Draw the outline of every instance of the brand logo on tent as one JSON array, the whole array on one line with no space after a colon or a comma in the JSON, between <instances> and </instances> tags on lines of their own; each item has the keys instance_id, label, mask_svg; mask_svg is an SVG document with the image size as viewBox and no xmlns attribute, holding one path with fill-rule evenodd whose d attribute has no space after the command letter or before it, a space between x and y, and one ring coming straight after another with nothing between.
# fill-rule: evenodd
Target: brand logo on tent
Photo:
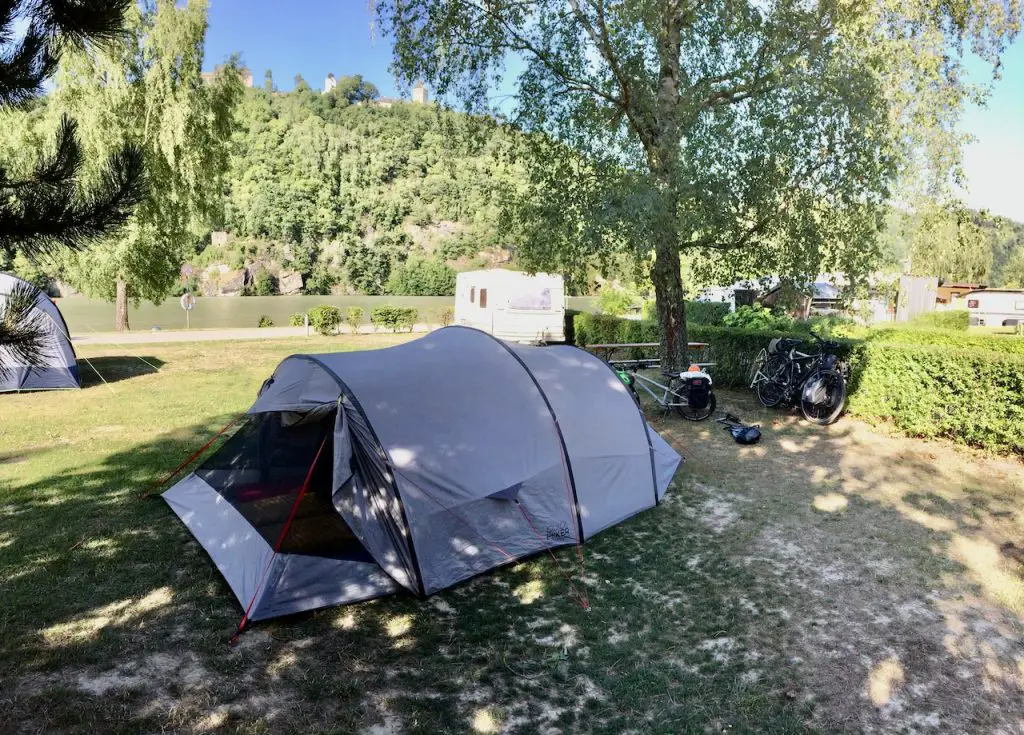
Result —
<instances>
[{"instance_id":1,"label":"brand logo on tent","mask_svg":"<svg viewBox=\"0 0 1024 735\"><path fill-rule=\"evenodd\" d=\"M546 530L546 537L550 540L568 539L571 537L569 525L563 523L557 526L548 526Z\"/></svg>"}]
</instances>

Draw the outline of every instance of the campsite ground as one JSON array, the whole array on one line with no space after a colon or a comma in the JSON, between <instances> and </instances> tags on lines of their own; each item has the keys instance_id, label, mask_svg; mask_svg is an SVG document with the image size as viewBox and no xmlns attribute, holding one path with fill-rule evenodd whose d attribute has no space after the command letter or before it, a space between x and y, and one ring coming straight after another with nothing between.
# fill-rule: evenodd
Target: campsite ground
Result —
<instances>
[{"instance_id":1,"label":"campsite ground","mask_svg":"<svg viewBox=\"0 0 1024 735\"><path fill-rule=\"evenodd\" d=\"M663 505L597 537L585 547L582 568L571 549L498 571L423 601L402 597L258 624L232 649L226 643L241 613L219 574L162 502L136 500L136 494L246 407L277 361L289 352L379 346L408 337L366 336L282 341L145 345L129 356L123 348L90 346L80 350L109 381L105 386L83 365L89 386L81 392L0 396L0 732L133 732L628 732L1019 732L1024 730L1024 513L1022 464L977 456L949 446L896 437L846 418L826 430L756 406L743 394L720 394L720 406L763 424L765 439L755 447L739 447L717 426L654 416L654 423L688 458ZM559 566L586 588L593 609L585 613L573 599Z\"/></svg>"}]
</instances>

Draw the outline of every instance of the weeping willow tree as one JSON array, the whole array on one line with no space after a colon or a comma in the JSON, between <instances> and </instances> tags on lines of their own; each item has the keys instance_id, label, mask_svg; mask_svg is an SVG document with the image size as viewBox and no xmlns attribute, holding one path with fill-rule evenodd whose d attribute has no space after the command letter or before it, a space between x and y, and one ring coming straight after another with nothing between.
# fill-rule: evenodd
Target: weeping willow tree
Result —
<instances>
[{"instance_id":1,"label":"weeping willow tree","mask_svg":"<svg viewBox=\"0 0 1024 735\"><path fill-rule=\"evenodd\" d=\"M931 0L714 0L698 3L676 0L376 0L376 14L383 31L394 38L394 66L406 84L419 77L469 110L497 112L494 101L512 89L511 120L533 134L532 185L513 196L520 257L537 267L580 273L592 259L627 253L649 274L656 295L663 365L685 366L687 345L682 260L709 280L747 271L805 279L827 268L863 275L877 259L876 235L895 184L912 173L942 182L956 167L958 113L975 92L965 80L962 55L970 50L996 68L1002 50L1020 26L1018 0L935 2Z\"/></svg>"},{"instance_id":2,"label":"weeping willow tree","mask_svg":"<svg viewBox=\"0 0 1024 735\"><path fill-rule=\"evenodd\" d=\"M60 117L49 143L31 151L16 151L15 160L0 161L0 261L14 259L15 251L32 260L66 249L81 250L123 226L144 193L144 176L141 151L131 143L111 147L93 163L95 173L90 186L82 187L78 179L86 163L77 133L77 122L68 116ZM62 55L116 43L129 0L37 0L0 3L0 110L6 117L31 104L41 94L44 81L52 75ZM44 342L32 315L37 292L34 288L20 288L0 301L0 351L20 365L39 365L44 357ZM15 31L18 22L26 28L22 36Z\"/></svg>"},{"instance_id":3,"label":"weeping willow tree","mask_svg":"<svg viewBox=\"0 0 1024 735\"><path fill-rule=\"evenodd\" d=\"M65 257L64 268L70 281L87 293L116 302L116 329L129 329L128 302L141 299L158 301L167 296L177 280L185 254L220 212L236 104L244 91L236 60L221 65L212 84L201 79L207 23L206 0L192 0L181 6L173 0L154 0L132 5L126 16L127 36L117 44L101 49L83 49L66 55L58 70L52 104L55 113L70 112L80 119L84 144L98 155L118 146L132 145L143 153L149 184L147 196L141 201L122 232L85 253Z\"/></svg>"}]
</instances>

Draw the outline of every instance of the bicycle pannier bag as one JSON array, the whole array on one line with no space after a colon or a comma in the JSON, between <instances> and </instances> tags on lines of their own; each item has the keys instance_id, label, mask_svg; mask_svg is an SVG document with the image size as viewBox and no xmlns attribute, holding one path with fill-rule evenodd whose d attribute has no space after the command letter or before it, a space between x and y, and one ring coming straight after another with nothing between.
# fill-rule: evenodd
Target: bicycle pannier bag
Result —
<instances>
[{"instance_id":1,"label":"bicycle pannier bag","mask_svg":"<svg viewBox=\"0 0 1024 735\"><path fill-rule=\"evenodd\" d=\"M802 393L802 400L812 405L820 405L826 403L828 398L824 379L821 375L805 383Z\"/></svg>"},{"instance_id":2,"label":"bicycle pannier bag","mask_svg":"<svg viewBox=\"0 0 1024 735\"><path fill-rule=\"evenodd\" d=\"M681 373L681 377L687 389L688 397L688 404L691 409L698 410L702 410L708 406L711 389L711 379L709 375L702 371L691 370L686 372Z\"/></svg>"}]
</instances>

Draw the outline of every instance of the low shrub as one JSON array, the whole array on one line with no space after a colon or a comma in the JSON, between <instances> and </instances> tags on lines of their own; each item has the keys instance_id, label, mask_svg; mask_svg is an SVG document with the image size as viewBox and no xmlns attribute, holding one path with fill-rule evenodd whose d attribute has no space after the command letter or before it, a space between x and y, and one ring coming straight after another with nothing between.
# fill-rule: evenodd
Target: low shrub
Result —
<instances>
[{"instance_id":1,"label":"low shrub","mask_svg":"<svg viewBox=\"0 0 1024 735\"><path fill-rule=\"evenodd\" d=\"M439 311L438 316L439 321L442 326L446 327L452 324L454 320L454 309L451 307L444 307Z\"/></svg>"},{"instance_id":2,"label":"low shrub","mask_svg":"<svg viewBox=\"0 0 1024 735\"><path fill-rule=\"evenodd\" d=\"M266 315L261 315L259 319L258 327L261 328L274 327L274 322L270 317Z\"/></svg>"},{"instance_id":3,"label":"low shrub","mask_svg":"<svg viewBox=\"0 0 1024 735\"><path fill-rule=\"evenodd\" d=\"M729 304L718 302L710 302L688 301L686 305L686 320L688 325L721 325L727 315L731 313Z\"/></svg>"},{"instance_id":4,"label":"low shrub","mask_svg":"<svg viewBox=\"0 0 1024 735\"><path fill-rule=\"evenodd\" d=\"M969 325L969 312L965 309L954 309L946 311L936 311L920 315L910 322L910 326L917 328L932 328L966 332Z\"/></svg>"},{"instance_id":5,"label":"low shrub","mask_svg":"<svg viewBox=\"0 0 1024 735\"><path fill-rule=\"evenodd\" d=\"M640 300L636 293L630 290L608 286L600 290L597 301L597 307L600 313L607 315L618 316L624 315L632 308L640 304Z\"/></svg>"},{"instance_id":6,"label":"low shrub","mask_svg":"<svg viewBox=\"0 0 1024 735\"><path fill-rule=\"evenodd\" d=\"M319 305L312 308L308 311L310 323L319 334L326 335L334 333L337 328L341 323L341 316L338 308L330 305Z\"/></svg>"},{"instance_id":7,"label":"low shrub","mask_svg":"<svg viewBox=\"0 0 1024 735\"><path fill-rule=\"evenodd\" d=\"M360 307L349 307L346 312L346 322L350 328L353 334L358 333L359 329L363 322L364 318L364 310Z\"/></svg>"},{"instance_id":8,"label":"low shrub","mask_svg":"<svg viewBox=\"0 0 1024 735\"><path fill-rule=\"evenodd\" d=\"M723 318L722 323L726 326L744 329L765 330L789 330L794 328L794 320L786 315L778 315L762 305L755 304L751 306L741 306Z\"/></svg>"},{"instance_id":9,"label":"low shrub","mask_svg":"<svg viewBox=\"0 0 1024 735\"><path fill-rule=\"evenodd\" d=\"M408 307L406 308L399 308L399 316L397 324L397 329L402 329L404 328L411 332L414 327L419 315L417 308Z\"/></svg>"},{"instance_id":10,"label":"low shrub","mask_svg":"<svg viewBox=\"0 0 1024 735\"><path fill-rule=\"evenodd\" d=\"M414 308L398 307L391 305L384 305L371 310L370 322L377 328L381 327L395 331L406 328L411 331L418 317L418 310Z\"/></svg>"},{"instance_id":11,"label":"low shrub","mask_svg":"<svg viewBox=\"0 0 1024 735\"><path fill-rule=\"evenodd\" d=\"M263 296L267 296L274 295L277 290L277 279L266 269L261 267L254 273L252 284L246 291L246 295Z\"/></svg>"},{"instance_id":12,"label":"low shrub","mask_svg":"<svg viewBox=\"0 0 1024 735\"><path fill-rule=\"evenodd\" d=\"M720 325L726 315L730 314L730 307L729 303L717 302L687 301L685 306L687 324L697 324ZM642 309L642 316L643 320L657 321L656 301L650 300L644 303Z\"/></svg>"},{"instance_id":13,"label":"low shrub","mask_svg":"<svg viewBox=\"0 0 1024 735\"><path fill-rule=\"evenodd\" d=\"M295 326L304 326L305 322L306 314L301 312L299 313L294 313L289 316L289 325L294 327Z\"/></svg>"}]
</instances>

